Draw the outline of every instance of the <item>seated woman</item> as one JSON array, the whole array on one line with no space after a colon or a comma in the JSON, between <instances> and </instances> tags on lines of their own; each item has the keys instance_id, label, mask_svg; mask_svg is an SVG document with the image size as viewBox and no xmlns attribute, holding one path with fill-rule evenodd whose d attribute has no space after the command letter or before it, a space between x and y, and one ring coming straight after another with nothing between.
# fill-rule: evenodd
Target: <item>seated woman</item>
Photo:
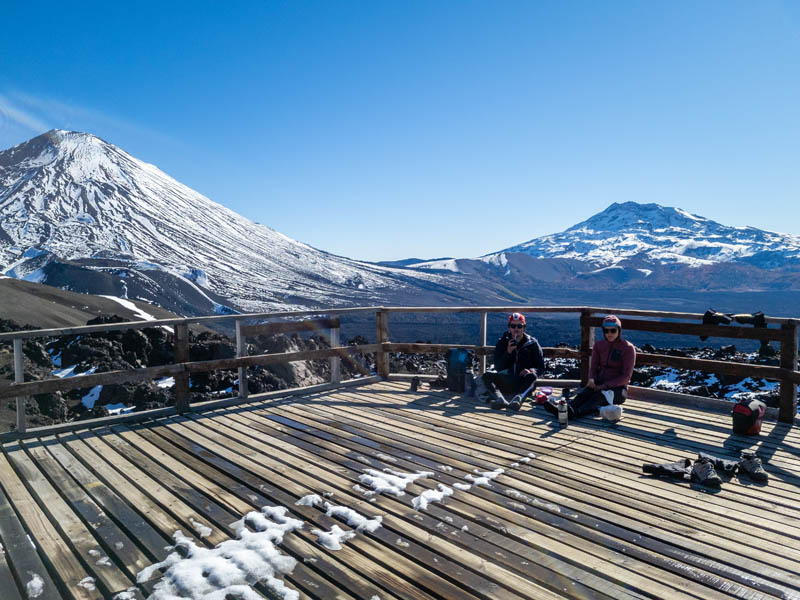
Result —
<instances>
[{"instance_id":1,"label":"seated woman","mask_svg":"<svg viewBox=\"0 0 800 600\"><path fill-rule=\"evenodd\" d=\"M622 327L620 319L613 315L605 316L602 324L603 338L593 346L587 385L578 391L575 397L568 402L568 410L570 419L592 414L605 405L624 403L627 396L627 386L629 385L636 359L636 351L634 345L622 338ZM544 404L545 409L557 416L557 408L549 402Z\"/></svg>"}]
</instances>

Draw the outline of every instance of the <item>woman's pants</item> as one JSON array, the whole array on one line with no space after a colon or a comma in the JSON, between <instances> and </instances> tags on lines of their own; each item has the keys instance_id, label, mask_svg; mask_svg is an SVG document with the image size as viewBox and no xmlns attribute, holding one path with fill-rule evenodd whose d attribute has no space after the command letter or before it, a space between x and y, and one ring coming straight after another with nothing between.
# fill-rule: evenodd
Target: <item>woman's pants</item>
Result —
<instances>
[{"instance_id":1,"label":"woman's pants","mask_svg":"<svg viewBox=\"0 0 800 600\"><path fill-rule=\"evenodd\" d=\"M620 386L601 391L586 387L579 391L575 397L569 401L569 405L572 410L575 418L596 412L602 406L609 404L603 392L606 391L613 393L613 404L623 404L627 396L627 386Z\"/></svg>"}]
</instances>

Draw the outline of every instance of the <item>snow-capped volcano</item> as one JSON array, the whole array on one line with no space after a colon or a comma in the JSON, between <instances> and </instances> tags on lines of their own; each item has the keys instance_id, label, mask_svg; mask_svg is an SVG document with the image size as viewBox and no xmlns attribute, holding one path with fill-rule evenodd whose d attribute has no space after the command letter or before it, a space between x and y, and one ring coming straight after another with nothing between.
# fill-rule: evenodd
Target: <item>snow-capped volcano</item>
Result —
<instances>
[{"instance_id":1,"label":"snow-capped volcano","mask_svg":"<svg viewBox=\"0 0 800 600\"><path fill-rule=\"evenodd\" d=\"M735 290L800 289L800 236L771 232L749 227L732 227L689 213L685 210L653 204L614 203L603 211L559 233L540 237L475 259L451 259L412 264L412 268L442 272L479 273L483 278L513 279L518 288L534 289L542 284L584 289L603 289L610 285L699 290Z\"/></svg>"},{"instance_id":2,"label":"snow-capped volcano","mask_svg":"<svg viewBox=\"0 0 800 600\"><path fill-rule=\"evenodd\" d=\"M442 301L441 293L463 301L455 281L437 274L382 267L333 255L305 245L267 227L252 222L173 179L155 167L90 134L54 130L0 153L0 273L83 291L144 298L164 303L164 293L173 296L166 304L184 313L201 303L200 310L226 310L225 305L246 311L383 302L393 297L401 290L406 301Z\"/></svg>"},{"instance_id":3,"label":"snow-capped volcano","mask_svg":"<svg viewBox=\"0 0 800 600\"><path fill-rule=\"evenodd\" d=\"M670 264L675 263L697 266L726 262L746 262L764 267L778 266L800 258L800 236L771 232L749 227L730 227L702 217L691 214L681 209L652 204L625 203L613 204L598 214L559 233L537 238L501 251L526 253L537 258L570 258L592 263L600 267L607 267L625 262Z\"/></svg>"}]
</instances>

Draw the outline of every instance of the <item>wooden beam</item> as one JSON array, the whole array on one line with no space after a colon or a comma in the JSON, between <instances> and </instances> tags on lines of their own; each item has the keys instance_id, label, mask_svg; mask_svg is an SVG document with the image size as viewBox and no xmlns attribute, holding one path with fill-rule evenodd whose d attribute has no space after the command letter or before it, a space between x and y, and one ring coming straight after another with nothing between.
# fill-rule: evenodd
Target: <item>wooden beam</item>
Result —
<instances>
[{"instance_id":1,"label":"wooden beam","mask_svg":"<svg viewBox=\"0 0 800 600\"><path fill-rule=\"evenodd\" d=\"M389 342L388 329L388 312L379 309L376 313L376 337L379 348L376 357L376 368L377 374L383 378L388 378L389 372L389 358L388 354L384 349L383 344Z\"/></svg>"},{"instance_id":2,"label":"wooden beam","mask_svg":"<svg viewBox=\"0 0 800 600\"><path fill-rule=\"evenodd\" d=\"M329 360L330 369L331 375L330 380L332 384L340 383L341 379L341 358L338 356L332 356ZM340 328L338 325L330 329L330 344L332 348L336 348L340 346Z\"/></svg>"},{"instance_id":3,"label":"wooden beam","mask_svg":"<svg viewBox=\"0 0 800 600\"><path fill-rule=\"evenodd\" d=\"M589 377L591 354L595 339L595 326L589 322L594 320L601 321L600 319L591 319L592 311L588 309L581 310L580 327L581 327L580 364L580 380L584 386L588 381Z\"/></svg>"},{"instance_id":4,"label":"wooden beam","mask_svg":"<svg viewBox=\"0 0 800 600\"><path fill-rule=\"evenodd\" d=\"M15 383L24 383L24 359L22 341L21 337L13 339L14 363ZM16 396L16 431L23 433L26 431L26 416L25 411L27 398L24 396Z\"/></svg>"},{"instance_id":5,"label":"wooden beam","mask_svg":"<svg viewBox=\"0 0 800 600\"><path fill-rule=\"evenodd\" d=\"M236 357L243 357L247 355L247 350L246 337L243 331L244 327L242 321L238 320L236 322ZM238 368L239 393L238 394L240 398L245 399L248 395L247 369L243 367Z\"/></svg>"},{"instance_id":6,"label":"wooden beam","mask_svg":"<svg viewBox=\"0 0 800 600\"><path fill-rule=\"evenodd\" d=\"M673 334L760 340L785 340L786 332L781 329L760 328L735 325L710 325L656 321L633 319L626 319L623 323L623 330L646 331ZM602 326L602 319L598 317L589 318L585 320L582 316L581 325Z\"/></svg>"},{"instance_id":7,"label":"wooden beam","mask_svg":"<svg viewBox=\"0 0 800 600\"><path fill-rule=\"evenodd\" d=\"M595 313L613 313L618 315L695 320L702 320L703 314L678 312L578 306L515 306L454 307L387 307L323 308L316 310L286 311L279 312L205 316L189 318L160 319L151 321L136 321L98 325L20 331L0 333L0 342L11 341L17 337L25 339L117 331L166 326L171 327L179 323L203 325L233 320L269 319L295 317L305 317L324 314L336 315L373 312L380 309L386 312L444 313L520 312L543 313L579 313L585 309ZM796 319L772 317L765 317L767 323L783 325L796 321Z\"/></svg>"},{"instance_id":8,"label":"wooden beam","mask_svg":"<svg viewBox=\"0 0 800 600\"><path fill-rule=\"evenodd\" d=\"M17 337L25 339L48 337L54 337L62 335L80 335L113 331L121 331L129 329L141 329L153 327L171 327L179 323L204 325L210 323L215 323L234 320L244 320L297 317L324 314L334 315L356 313L368 313L376 311L376 307L358 307L337 309L326 308L315 310L292 311L205 316L186 318L160 319L148 321L135 321L97 325L56 328L0 333L0 342L10 341Z\"/></svg>"},{"instance_id":9,"label":"wooden beam","mask_svg":"<svg viewBox=\"0 0 800 600\"><path fill-rule=\"evenodd\" d=\"M781 342L780 355L780 367L790 373L795 373L798 366L798 327L796 323L782 325L786 338ZM779 421L793 423L797 412L797 378L789 377L788 373L781 379L780 388L780 398Z\"/></svg>"},{"instance_id":10,"label":"wooden beam","mask_svg":"<svg viewBox=\"0 0 800 600\"><path fill-rule=\"evenodd\" d=\"M188 332L188 325L184 323L175 324L174 343L174 361L176 365L189 362L190 354ZM176 395L176 405L177 411L181 414L188 411L190 402L189 373L181 372L174 376L175 382L174 390Z\"/></svg>"},{"instance_id":11,"label":"wooden beam","mask_svg":"<svg viewBox=\"0 0 800 600\"><path fill-rule=\"evenodd\" d=\"M30 395L90 387L107 384L149 380L165 376L175 376L185 373L205 372L221 369L235 369L241 366L250 366L309 360L317 360L337 356L343 357L361 353L371 353L379 350L377 343L368 345L354 346L296 352L267 354L225 359L176 364L130 370L122 370L78 376L65 379L50 379L39 381L12 384L0 390L0 400L21 394Z\"/></svg>"},{"instance_id":12,"label":"wooden beam","mask_svg":"<svg viewBox=\"0 0 800 600\"><path fill-rule=\"evenodd\" d=\"M244 337L250 337L260 335L272 335L284 333L303 331L313 331L315 332L340 327L340 320L337 318L326 318L322 319L318 319L299 321L265 323L253 325L241 325L241 332Z\"/></svg>"},{"instance_id":13,"label":"wooden beam","mask_svg":"<svg viewBox=\"0 0 800 600\"><path fill-rule=\"evenodd\" d=\"M774 380L780 380L783 375L783 370L778 367L735 362L731 362L665 355L642 353L637 353L636 365L657 365L687 370L702 371L745 378L750 377Z\"/></svg>"},{"instance_id":14,"label":"wooden beam","mask_svg":"<svg viewBox=\"0 0 800 600\"><path fill-rule=\"evenodd\" d=\"M487 327L488 313L482 310L480 318L480 328L478 344L479 347L485 347L487 344ZM486 372L487 359L485 354L481 354L479 358L479 376Z\"/></svg>"}]
</instances>

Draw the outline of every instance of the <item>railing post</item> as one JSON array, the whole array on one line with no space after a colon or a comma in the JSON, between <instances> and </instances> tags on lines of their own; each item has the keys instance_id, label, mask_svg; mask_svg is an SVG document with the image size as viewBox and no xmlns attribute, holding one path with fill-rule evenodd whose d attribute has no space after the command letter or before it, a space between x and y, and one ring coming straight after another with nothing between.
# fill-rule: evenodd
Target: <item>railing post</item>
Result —
<instances>
[{"instance_id":1,"label":"railing post","mask_svg":"<svg viewBox=\"0 0 800 600\"><path fill-rule=\"evenodd\" d=\"M486 346L487 342L487 323L488 313L482 311L480 321L479 346L482 348ZM487 360L486 355L482 354L479 358L478 362L479 366L479 374L481 375L485 373Z\"/></svg>"},{"instance_id":2,"label":"railing post","mask_svg":"<svg viewBox=\"0 0 800 600\"><path fill-rule=\"evenodd\" d=\"M177 364L189 362L190 358L188 334L188 323L180 323L175 325L174 332L174 362ZM175 376L176 410L182 414L189 410L189 373L182 373Z\"/></svg>"},{"instance_id":3,"label":"railing post","mask_svg":"<svg viewBox=\"0 0 800 600\"><path fill-rule=\"evenodd\" d=\"M20 338L13 339L14 361L15 383L24 383L24 367L22 341ZM26 433L26 419L25 410L27 397L19 395L16 399L16 429L17 433Z\"/></svg>"},{"instance_id":4,"label":"railing post","mask_svg":"<svg viewBox=\"0 0 800 600\"><path fill-rule=\"evenodd\" d=\"M242 320L236 320L235 324L236 338L236 357L239 358L247 355L246 339L241 331L242 325ZM247 367L238 367L238 374L239 390L238 394L241 399L246 399L248 396Z\"/></svg>"},{"instance_id":5,"label":"railing post","mask_svg":"<svg viewBox=\"0 0 800 600\"><path fill-rule=\"evenodd\" d=\"M590 365L591 353L595 338L595 327L590 326L583 321L589 319L593 313L587 309L581 309L581 341L580 350L581 356L580 361L580 369L581 385L585 385L588 382Z\"/></svg>"},{"instance_id":6,"label":"railing post","mask_svg":"<svg viewBox=\"0 0 800 600\"><path fill-rule=\"evenodd\" d=\"M376 310L376 336L378 345L389 341L388 330L388 313L384 310ZM389 377L389 355L381 348L376 353L376 370L378 375L385 379Z\"/></svg>"},{"instance_id":7,"label":"railing post","mask_svg":"<svg viewBox=\"0 0 800 600\"><path fill-rule=\"evenodd\" d=\"M329 358L331 375L331 383L336 384L341 383L341 358L337 356ZM337 319L336 326L330 328L330 342L331 348L336 348L340 346L340 327Z\"/></svg>"},{"instance_id":8,"label":"railing post","mask_svg":"<svg viewBox=\"0 0 800 600\"><path fill-rule=\"evenodd\" d=\"M785 336L780 345L780 367L792 371L797 370L798 350L798 324L795 320L782 326ZM797 385L791 378L785 377L780 380L780 397L779 418L780 422L793 423L797 412Z\"/></svg>"}]
</instances>

